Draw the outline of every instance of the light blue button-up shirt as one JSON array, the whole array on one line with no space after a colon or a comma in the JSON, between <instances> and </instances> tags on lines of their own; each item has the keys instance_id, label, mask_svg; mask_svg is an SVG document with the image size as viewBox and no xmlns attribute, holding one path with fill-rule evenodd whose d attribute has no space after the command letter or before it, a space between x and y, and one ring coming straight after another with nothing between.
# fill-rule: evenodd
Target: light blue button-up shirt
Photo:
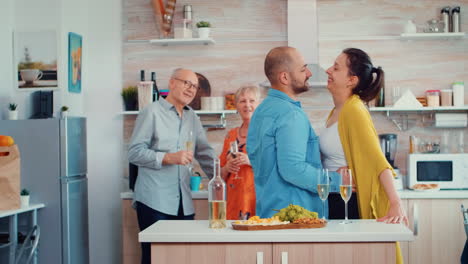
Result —
<instances>
[{"instance_id":1,"label":"light blue button-up shirt","mask_svg":"<svg viewBox=\"0 0 468 264\"><path fill-rule=\"evenodd\" d=\"M256 201L256 213L261 217L270 217L277 212L272 209L280 209L291 204L299 205L309 210L317 212L321 215L323 205L317 193L317 179L322 168L320 158L319 141L299 101L294 101L284 93L275 89L270 89L266 98L257 108L252 117L249 127L247 141L247 152L253 168L255 177ZM325 206L325 215L328 215L328 206Z\"/></svg>"},{"instance_id":2,"label":"light blue button-up shirt","mask_svg":"<svg viewBox=\"0 0 468 264\"><path fill-rule=\"evenodd\" d=\"M188 166L180 165L162 165L162 161L166 153L172 153L184 150L190 129L194 133L194 156L207 176L211 178L213 174L213 167L214 151L207 141L205 132L198 117L192 109L185 106L181 118L173 105L161 98L141 111L136 121L129 148L128 160L139 167L137 180L135 186L134 200L141 202L153 209L169 215L177 215L181 198L185 215L194 214L194 210L190 187L190 178Z\"/></svg>"}]
</instances>

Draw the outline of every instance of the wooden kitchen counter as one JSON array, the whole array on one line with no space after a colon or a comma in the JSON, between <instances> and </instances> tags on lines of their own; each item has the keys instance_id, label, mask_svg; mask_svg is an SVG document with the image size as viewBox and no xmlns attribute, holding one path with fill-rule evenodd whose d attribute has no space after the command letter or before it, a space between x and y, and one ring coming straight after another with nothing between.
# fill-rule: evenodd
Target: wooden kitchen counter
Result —
<instances>
[{"instance_id":1,"label":"wooden kitchen counter","mask_svg":"<svg viewBox=\"0 0 468 264\"><path fill-rule=\"evenodd\" d=\"M414 239L412 231L403 225L378 223L374 220L355 220L350 224L345 225L339 224L340 220L331 220L325 228L313 229L296 229L261 231L238 231L231 228L232 221L228 221L228 228L217 230L208 228L208 220L197 220L195 221L160 221L139 233L139 242L151 242L152 263L290 263L311 263L317 261L323 261L323 263L395 263L395 241L410 241Z\"/></svg>"}]
</instances>

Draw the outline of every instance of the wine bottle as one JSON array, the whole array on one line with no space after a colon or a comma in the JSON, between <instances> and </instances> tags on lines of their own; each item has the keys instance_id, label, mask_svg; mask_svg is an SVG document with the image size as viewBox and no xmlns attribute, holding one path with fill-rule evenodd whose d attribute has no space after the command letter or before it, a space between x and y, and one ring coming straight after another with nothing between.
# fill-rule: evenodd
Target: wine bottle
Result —
<instances>
[{"instance_id":1,"label":"wine bottle","mask_svg":"<svg viewBox=\"0 0 468 264\"><path fill-rule=\"evenodd\" d=\"M145 70L141 70L140 73L140 80L141 82L145 81Z\"/></svg>"},{"instance_id":2,"label":"wine bottle","mask_svg":"<svg viewBox=\"0 0 468 264\"><path fill-rule=\"evenodd\" d=\"M209 227L216 229L222 228L226 228L226 186L224 181L221 176L220 164L220 160L217 158L215 158L214 163L214 174L211 180L208 185L209 216Z\"/></svg>"},{"instance_id":3,"label":"wine bottle","mask_svg":"<svg viewBox=\"0 0 468 264\"><path fill-rule=\"evenodd\" d=\"M156 79L156 74L155 72L151 72L151 81L153 81L153 101L155 101L159 100L159 96L160 94L157 86Z\"/></svg>"}]
</instances>

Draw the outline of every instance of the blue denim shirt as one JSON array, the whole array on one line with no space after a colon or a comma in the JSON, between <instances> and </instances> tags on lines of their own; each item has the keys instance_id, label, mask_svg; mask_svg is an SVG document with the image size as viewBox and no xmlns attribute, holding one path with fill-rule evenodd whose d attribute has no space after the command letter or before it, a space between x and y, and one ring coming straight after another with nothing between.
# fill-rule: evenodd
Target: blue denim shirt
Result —
<instances>
[{"instance_id":1,"label":"blue denim shirt","mask_svg":"<svg viewBox=\"0 0 468 264\"><path fill-rule=\"evenodd\" d=\"M270 89L266 98L256 109L250 122L247 140L247 152L253 168L255 177L256 201L256 213L261 217L270 217L277 212L271 209L280 209L291 204L299 205L309 210L317 212L321 215L323 205L317 193L317 178L322 168L319 147L319 141L308 119L299 102L293 100L284 93L275 89ZM325 206L325 215L328 215L328 206Z\"/></svg>"}]
</instances>

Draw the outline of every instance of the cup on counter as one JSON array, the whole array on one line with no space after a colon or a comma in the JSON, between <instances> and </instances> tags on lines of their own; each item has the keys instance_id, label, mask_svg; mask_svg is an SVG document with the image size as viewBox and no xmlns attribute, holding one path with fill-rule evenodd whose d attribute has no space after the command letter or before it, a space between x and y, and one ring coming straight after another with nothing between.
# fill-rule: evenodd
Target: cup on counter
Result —
<instances>
[{"instance_id":1,"label":"cup on counter","mask_svg":"<svg viewBox=\"0 0 468 264\"><path fill-rule=\"evenodd\" d=\"M191 176L190 179L190 183L191 191L195 191L195 192L200 190L201 176Z\"/></svg>"}]
</instances>

